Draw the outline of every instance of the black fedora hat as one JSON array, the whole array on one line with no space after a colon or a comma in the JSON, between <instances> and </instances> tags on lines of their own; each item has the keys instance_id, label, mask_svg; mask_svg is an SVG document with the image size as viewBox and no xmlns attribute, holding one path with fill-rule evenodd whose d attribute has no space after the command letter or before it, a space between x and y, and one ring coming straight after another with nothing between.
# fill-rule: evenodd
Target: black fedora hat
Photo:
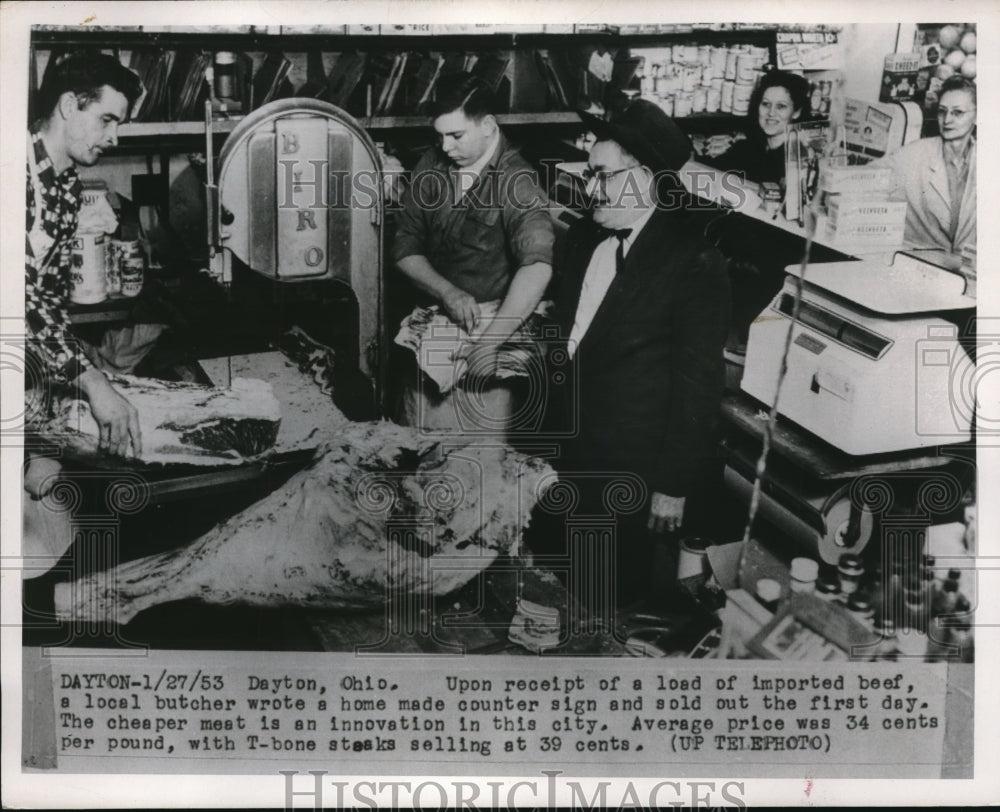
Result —
<instances>
[{"instance_id":1,"label":"black fedora hat","mask_svg":"<svg viewBox=\"0 0 1000 812\"><path fill-rule=\"evenodd\" d=\"M579 110L580 119L599 140L613 140L653 172L667 170L676 172L690 159L693 149L691 141L675 122L656 105L646 100L637 99L613 114L608 120Z\"/></svg>"}]
</instances>

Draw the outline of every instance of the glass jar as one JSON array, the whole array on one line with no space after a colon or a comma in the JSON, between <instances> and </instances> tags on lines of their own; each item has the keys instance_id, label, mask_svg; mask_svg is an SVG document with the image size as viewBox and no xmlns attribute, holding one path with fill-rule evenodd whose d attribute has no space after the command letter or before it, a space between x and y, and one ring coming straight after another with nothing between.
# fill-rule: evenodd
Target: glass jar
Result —
<instances>
[{"instance_id":1,"label":"glass jar","mask_svg":"<svg viewBox=\"0 0 1000 812\"><path fill-rule=\"evenodd\" d=\"M803 557L797 557L792 560L790 570L791 581L790 588L793 593L809 593L814 592L819 570L819 566L817 562L811 559Z\"/></svg>"},{"instance_id":2,"label":"glass jar","mask_svg":"<svg viewBox=\"0 0 1000 812\"><path fill-rule=\"evenodd\" d=\"M826 573L820 575L817 579L815 587L816 593L819 598L829 602L839 602L841 595L839 581L836 576Z\"/></svg>"},{"instance_id":3,"label":"glass jar","mask_svg":"<svg viewBox=\"0 0 1000 812\"><path fill-rule=\"evenodd\" d=\"M871 657L871 661L897 661L899 651L895 624L891 619L884 616L877 616L873 623L873 631L878 639Z\"/></svg>"},{"instance_id":4,"label":"glass jar","mask_svg":"<svg viewBox=\"0 0 1000 812\"><path fill-rule=\"evenodd\" d=\"M874 613L874 609L868 595L862 592L856 592L848 598L847 607L848 610L854 618L867 628L873 628Z\"/></svg>"},{"instance_id":5,"label":"glass jar","mask_svg":"<svg viewBox=\"0 0 1000 812\"><path fill-rule=\"evenodd\" d=\"M841 594L848 597L858 590L864 571L860 558L857 554L846 553L840 556L838 564L838 574Z\"/></svg>"},{"instance_id":6,"label":"glass jar","mask_svg":"<svg viewBox=\"0 0 1000 812\"><path fill-rule=\"evenodd\" d=\"M758 580L756 586L757 598L771 613L775 612L781 597L781 585L775 580L768 578L763 578Z\"/></svg>"},{"instance_id":7,"label":"glass jar","mask_svg":"<svg viewBox=\"0 0 1000 812\"><path fill-rule=\"evenodd\" d=\"M235 64L236 58L233 52L220 51L215 54L214 65L214 85L215 95L221 100L231 100L235 98Z\"/></svg>"}]
</instances>

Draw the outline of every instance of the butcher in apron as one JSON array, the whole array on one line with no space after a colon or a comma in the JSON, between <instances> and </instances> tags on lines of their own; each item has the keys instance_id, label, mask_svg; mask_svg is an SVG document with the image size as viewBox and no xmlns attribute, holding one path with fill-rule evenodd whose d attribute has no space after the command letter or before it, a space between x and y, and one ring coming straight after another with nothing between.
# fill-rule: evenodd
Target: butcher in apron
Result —
<instances>
[{"instance_id":1,"label":"butcher in apron","mask_svg":"<svg viewBox=\"0 0 1000 812\"><path fill-rule=\"evenodd\" d=\"M495 96L487 84L467 73L442 78L430 113L441 144L424 155L413 172L411 184L405 195L393 247L393 260L421 295L420 304L433 306L452 323L452 334L474 337L456 344L456 352L442 362L454 366L456 387L443 395L433 380L413 366L402 395L401 421L429 430L483 433L500 424L512 408L512 389L495 374L501 361L499 351L538 307L550 279L554 233L545 198L528 163L508 143L497 125Z\"/></svg>"},{"instance_id":2,"label":"butcher in apron","mask_svg":"<svg viewBox=\"0 0 1000 812\"><path fill-rule=\"evenodd\" d=\"M25 426L31 422L31 410L39 408L31 393L46 390L51 382L76 386L87 399L101 431L101 447L108 453L124 456L138 454L141 448L138 416L133 406L113 388L107 377L88 358L80 341L71 334L67 305L71 283L71 241L76 231L82 197L77 167L96 164L104 150L117 144L117 129L142 91L138 77L110 56L99 54L71 55L47 71L36 100L38 116L27 137L27 156L25 273L26 391ZM53 564L72 542L67 528L53 511L47 510L41 500L55 486L60 468L56 460L29 456L25 471L25 529L23 545L26 576L36 575L45 565L31 563L34 558Z\"/></svg>"}]
</instances>

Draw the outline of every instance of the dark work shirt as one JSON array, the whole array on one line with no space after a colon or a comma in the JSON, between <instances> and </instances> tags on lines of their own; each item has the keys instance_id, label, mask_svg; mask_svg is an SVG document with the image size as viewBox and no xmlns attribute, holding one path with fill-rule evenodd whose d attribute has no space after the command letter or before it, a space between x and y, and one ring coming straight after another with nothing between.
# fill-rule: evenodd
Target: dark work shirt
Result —
<instances>
[{"instance_id":1,"label":"dark work shirt","mask_svg":"<svg viewBox=\"0 0 1000 812\"><path fill-rule=\"evenodd\" d=\"M392 252L394 262L413 255L423 255L439 274L480 302L503 299L513 275L521 267L538 262L551 263L554 232L545 194L538 184L536 174L501 134L494 155L470 190L456 203L456 171L453 164L436 149L429 150L417 164L405 197Z\"/></svg>"},{"instance_id":2,"label":"dark work shirt","mask_svg":"<svg viewBox=\"0 0 1000 812\"><path fill-rule=\"evenodd\" d=\"M785 176L785 144L773 150L766 147L766 142L758 138L750 137L735 143L723 154L705 162L721 170L730 170L742 174L746 180L758 183L769 182L782 183Z\"/></svg>"}]
</instances>

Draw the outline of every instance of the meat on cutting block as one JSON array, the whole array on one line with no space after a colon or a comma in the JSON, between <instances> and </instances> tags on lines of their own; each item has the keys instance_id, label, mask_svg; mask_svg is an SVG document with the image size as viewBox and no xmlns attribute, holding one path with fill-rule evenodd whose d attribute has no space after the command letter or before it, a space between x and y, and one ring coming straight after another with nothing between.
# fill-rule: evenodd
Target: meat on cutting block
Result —
<instances>
[{"instance_id":1,"label":"meat on cutting block","mask_svg":"<svg viewBox=\"0 0 1000 812\"><path fill-rule=\"evenodd\" d=\"M465 584L501 554L515 551L536 501L556 477L547 463L488 440L447 448L410 428L384 422L346 424L329 443L320 448L311 465L272 493L183 548L125 563L112 570L56 586L55 611L61 619L124 623L151 606L182 599L196 599L215 604L238 603L270 607L292 605L322 608L364 608L382 604L393 591L441 596Z\"/></svg>"},{"instance_id":2,"label":"meat on cutting block","mask_svg":"<svg viewBox=\"0 0 1000 812\"><path fill-rule=\"evenodd\" d=\"M235 377L230 388L215 387L192 383L164 381L127 375L111 377L114 386L138 411L143 450L138 459L148 463L178 463L200 465L239 464L266 451L276 443L280 421L280 407L270 385L260 380ZM98 454L99 429L86 401L68 397L56 401L53 418L42 431L47 437L79 454Z\"/></svg>"}]
</instances>

